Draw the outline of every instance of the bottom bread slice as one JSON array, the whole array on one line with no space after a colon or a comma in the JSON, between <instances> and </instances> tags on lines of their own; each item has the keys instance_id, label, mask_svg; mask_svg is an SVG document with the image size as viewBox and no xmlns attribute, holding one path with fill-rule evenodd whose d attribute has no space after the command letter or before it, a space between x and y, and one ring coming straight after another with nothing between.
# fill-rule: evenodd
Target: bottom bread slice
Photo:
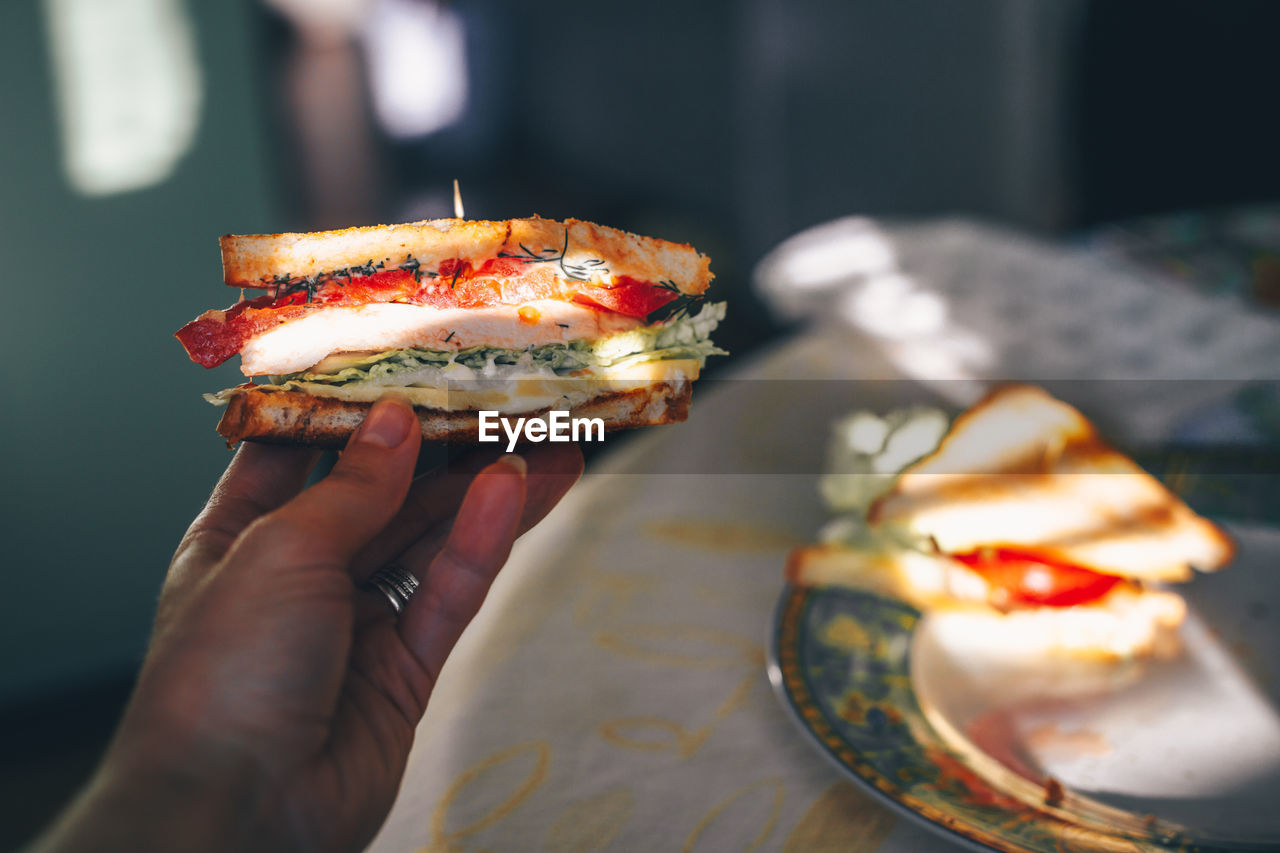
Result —
<instances>
[{"instance_id":1,"label":"bottom bread slice","mask_svg":"<svg viewBox=\"0 0 1280 853\"><path fill-rule=\"evenodd\" d=\"M231 447L242 441L341 448L364 419L372 404L352 402L317 396L297 391L266 391L247 388L231 396L217 429ZM682 379L652 383L640 388L602 393L569 410L574 418L601 418L607 431L680 422L686 420L691 396L691 382ZM476 410L460 411L415 407L424 440L476 443L479 435L479 414ZM542 418L552 409L548 407L527 412L509 413L508 417Z\"/></svg>"}]
</instances>

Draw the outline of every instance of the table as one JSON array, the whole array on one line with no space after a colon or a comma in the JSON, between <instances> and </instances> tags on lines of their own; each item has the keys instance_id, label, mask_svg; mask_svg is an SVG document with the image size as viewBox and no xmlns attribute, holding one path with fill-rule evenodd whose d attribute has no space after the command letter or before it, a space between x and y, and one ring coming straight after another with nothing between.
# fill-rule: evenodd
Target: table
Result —
<instances>
[{"instance_id":1,"label":"table","mask_svg":"<svg viewBox=\"0 0 1280 853\"><path fill-rule=\"evenodd\" d=\"M730 473L768 465L803 470L820 464L822 443L796 439L784 384L770 379L827 359L833 349L850 358L874 357L856 344L812 335L776 348L732 379L695 392L694 418L686 424L647 432L592 469L547 520L520 542L479 616L449 660L418 734L399 799L371 850L814 850L915 851L944 846L926 831L884 809L841 778L803 741L771 693L764 667L765 644L787 549L811 536L824 516L812 476L804 473ZM757 409L759 395L767 391L780 408ZM821 416L817 412L801 416L805 433ZM854 400L832 400L830 409L847 408Z\"/></svg>"},{"instance_id":2,"label":"table","mask_svg":"<svg viewBox=\"0 0 1280 853\"><path fill-rule=\"evenodd\" d=\"M1124 398L1134 416L1115 426L1130 437L1168 437L1199 410L1234 399L1238 383L1272 371L1280 335L1274 322L1186 294L1145 298L1135 287L1040 246L967 224L891 232L900 242L874 265L790 297L792 315L835 318L736 367L725 380L698 383L690 422L637 434L594 466L550 517L518 544L482 611L449 660L418 733L398 801L371 851L557 850L785 850L924 851L956 849L913 821L886 809L847 782L804 741L771 693L764 667L765 647L788 548L811 539L827 516L815 489L830 421L852 408L888 409L913 399L963 402L995 378L1116 380L1089 385L1102 407ZM1098 317L1143 328L1137 357L1101 345ZM1151 378L1200 381L1179 388L1174 406L1151 394ZM1058 329L1052 340L1029 312L1042 303ZM932 293L955 328L937 325L937 301L907 298L913 293ZM1082 319L1070 313L1084 293L1097 299ZM882 300L856 308L873 280ZM875 311L902 322L877 333ZM1018 327L1000 329L1010 311L1021 316ZM1167 360L1159 347L1173 343L1181 354Z\"/></svg>"}]
</instances>

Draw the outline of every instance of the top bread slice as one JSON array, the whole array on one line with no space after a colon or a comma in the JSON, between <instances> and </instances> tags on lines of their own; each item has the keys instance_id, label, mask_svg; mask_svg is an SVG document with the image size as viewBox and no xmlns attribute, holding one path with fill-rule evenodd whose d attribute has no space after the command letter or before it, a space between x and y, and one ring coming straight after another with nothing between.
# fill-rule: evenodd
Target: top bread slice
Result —
<instances>
[{"instance_id":1,"label":"top bread slice","mask_svg":"<svg viewBox=\"0 0 1280 853\"><path fill-rule=\"evenodd\" d=\"M324 232L259 235L227 235L220 238L225 283L237 287L263 287L280 276L294 280L370 264L390 269L416 261L418 270L435 270L443 260L458 259L477 265L500 254L557 263L566 276L607 287L623 276L646 282L670 282L683 294L703 294L713 278L709 259L690 246L642 236L580 220L559 221L535 217L503 221L449 219L427 220L405 224L359 227Z\"/></svg>"},{"instance_id":2,"label":"top bread slice","mask_svg":"<svg viewBox=\"0 0 1280 853\"><path fill-rule=\"evenodd\" d=\"M936 451L909 467L898 479L893 489L874 503L867 518L874 524L901 524L919 536L932 538L943 553L966 553L985 546L1023 547L1102 573L1143 580L1182 581L1191 578L1193 568L1208 572L1223 567L1231 558L1234 546L1222 530L1196 513L1138 465L1103 442L1090 422L1074 408L1036 387L1016 385L999 388L958 418Z\"/></svg>"}]
</instances>

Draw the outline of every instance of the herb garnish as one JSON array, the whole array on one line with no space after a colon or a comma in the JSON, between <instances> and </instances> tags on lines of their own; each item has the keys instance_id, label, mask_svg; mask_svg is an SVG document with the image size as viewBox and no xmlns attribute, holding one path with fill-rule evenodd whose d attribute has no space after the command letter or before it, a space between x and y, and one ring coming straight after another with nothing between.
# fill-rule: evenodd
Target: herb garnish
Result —
<instances>
[{"instance_id":1,"label":"herb garnish","mask_svg":"<svg viewBox=\"0 0 1280 853\"><path fill-rule=\"evenodd\" d=\"M277 299L283 296L289 296L300 292L305 293L305 302L309 303L314 300L317 289L320 285L320 276L294 278L286 274L274 276L271 281L272 289L272 298Z\"/></svg>"},{"instance_id":2,"label":"herb garnish","mask_svg":"<svg viewBox=\"0 0 1280 853\"><path fill-rule=\"evenodd\" d=\"M416 282L421 282L422 273L418 259L412 256L408 256L406 261L398 266L400 270L410 272Z\"/></svg>"},{"instance_id":3,"label":"herb garnish","mask_svg":"<svg viewBox=\"0 0 1280 853\"><path fill-rule=\"evenodd\" d=\"M498 257L518 259L531 263L557 262L565 278L576 281L589 281L591 272L598 272L607 276L609 271L604 265L604 261L597 258L588 259L578 264L568 263L565 259L569 242L568 230L566 227L563 246L558 250L554 248L546 248L535 252L523 244L518 244L523 253L499 252Z\"/></svg>"},{"instance_id":4,"label":"herb garnish","mask_svg":"<svg viewBox=\"0 0 1280 853\"><path fill-rule=\"evenodd\" d=\"M647 319L651 322L668 321L689 315L690 309L705 300L705 295L692 295L681 292L677 284L670 280L660 280L655 286L662 289L671 291L677 298L652 312Z\"/></svg>"},{"instance_id":5,"label":"herb garnish","mask_svg":"<svg viewBox=\"0 0 1280 853\"><path fill-rule=\"evenodd\" d=\"M309 304L314 301L318 289L329 282L334 282L343 288L356 276L370 277L385 267L382 260L375 264L371 259L362 264L356 264L352 266L310 276L295 277L288 274L275 275L270 279L271 294L274 299L299 293L305 293L305 302Z\"/></svg>"},{"instance_id":6,"label":"herb garnish","mask_svg":"<svg viewBox=\"0 0 1280 853\"><path fill-rule=\"evenodd\" d=\"M380 261L375 265L371 259L366 261L364 265L354 265L335 274L341 274L349 279L354 275L366 276L371 276L384 268L384 262Z\"/></svg>"}]
</instances>

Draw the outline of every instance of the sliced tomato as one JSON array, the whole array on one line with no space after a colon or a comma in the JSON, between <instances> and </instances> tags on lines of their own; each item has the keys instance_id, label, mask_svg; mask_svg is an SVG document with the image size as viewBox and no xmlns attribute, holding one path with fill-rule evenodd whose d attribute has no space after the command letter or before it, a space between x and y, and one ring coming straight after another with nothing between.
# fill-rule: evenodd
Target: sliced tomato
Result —
<instances>
[{"instance_id":1,"label":"sliced tomato","mask_svg":"<svg viewBox=\"0 0 1280 853\"><path fill-rule=\"evenodd\" d=\"M316 291L312 303L326 305L354 305L410 298L418 292L420 284L409 271L397 269L381 270L370 276L339 277L331 279ZM305 294L292 294L296 296L301 295L305 298Z\"/></svg>"},{"instance_id":2,"label":"sliced tomato","mask_svg":"<svg viewBox=\"0 0 1280 853\"><path fill-rule=\"evenodd\" d=\"M424 278L414 297L407 301L439 308L465 307L474 308L500 304L519 304L540 299L569 298L553 272L545 266L537 266L510 259L493 259L474 270L468 262L445 261L441 266L437 276Z\"/></svg>"},{"instance_id":3,"label":"sliced tomato","mask_svg":"<svg viewBox=\"0 0 1280 853\"><path fill-rule=\"evenodd\" d=\"M488 260L473 272L478 276L484 276L506 278L515 278L527 275L530 271L540 269L552 271L549 263L531 263L527 260L521 258L503 257L496 257Z\"/></svg>"},{"instance_id":4,"label":"sliced tomato","mask_svg":"<svg viewBox=\"0 0 1280 853\"><path fill-rule=\"evenodd\" d=\"M1014 606L1068 607L1097 600L1123 581L1120 577L1103 574L1059 560L1034 550L1008 547L979 548L968 553L951 556L984 577L993 588L998 603Z\"/></svg>"},{"instance_id":5,"label":"sliced tomato","mask_svg":"<svg viewBox=\"0 0 1280 853\"><path fill-rule=\"evenodd\" d=\"M649 314L676 299L679 295L670 289L624 276L619 276L612 287L592 286L585 286L577 291L573 297L575 301L603 308L632 317L645 317Z\"/></svg>"}]
</instances>

